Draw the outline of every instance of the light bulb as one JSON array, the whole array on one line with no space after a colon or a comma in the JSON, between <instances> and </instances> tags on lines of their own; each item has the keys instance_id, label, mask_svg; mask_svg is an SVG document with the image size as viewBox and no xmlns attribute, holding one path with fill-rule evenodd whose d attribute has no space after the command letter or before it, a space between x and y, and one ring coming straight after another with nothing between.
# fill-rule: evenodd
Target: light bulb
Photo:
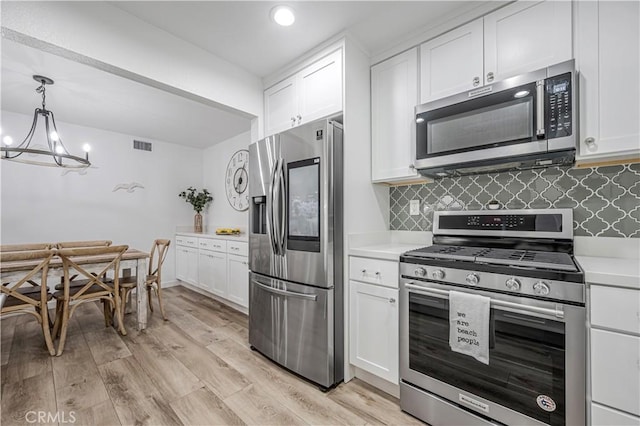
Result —
<instances>
[{"instance_id":1,"label":"light bulb","mask_svg":"<svg viewBox=\"0 0 640 426\"><path fill-rule=\"evenodd\" d=\"M51 141L52 140L57 142L59 139L59 137L56 131L52 131L50 134Z\"/></svg>"},{"instance_id":2,"label":"light bulb","mask_svg":"<svg viewBox=\"0 0 640 426\"><path fill-rule=\"evenodd\" d=\"M82 148L84 152L88 153L89 152L91 151L91 147L90 144L86 143L85 143Z\"/></svg>"},{"instance_id":3,"label":"light bulb","mask_svg":"<svg viewBox=\"0 0 640 426\"><path fill-rule=\"evenodd\" d=\"M295 17L293 9L287 6L282 5L276 7L271 10L271 16L274 21L278 24L282 26L288 26L292 25L295 21Z\"/></svg>"},{"instance_id":4,"label":"light bulb","mask_svg":"<svg viewBox=\"0 0 640 426\"><path fill-rule=\"evenodd\" d=\"M2 140L5 145L9 146L13 144L13 140L11 136L7 135L8 136L4 136Z\"/></svg>"},{"instance_id":5,"label":"light bulb","mask_svg":"<svg viewBox=\"0 0 640 426\"><path fill-rule=\"evenodd\" d=\"M55 152L58 154L64 154L65 152L65 151L62 145L57 145L55 148Z\"/></svg>"}]
</instances>

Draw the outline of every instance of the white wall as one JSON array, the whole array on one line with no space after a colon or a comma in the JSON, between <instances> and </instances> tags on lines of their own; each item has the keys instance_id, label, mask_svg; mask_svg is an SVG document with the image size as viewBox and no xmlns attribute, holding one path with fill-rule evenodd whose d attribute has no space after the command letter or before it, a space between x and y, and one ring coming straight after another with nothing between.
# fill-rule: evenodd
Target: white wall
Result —
<instances>
[{"instance_id":1,"label":"white wall","mask_svg":"<svg viewBox=\"0 0 640 426\"><path fill-rule=\"evenodd\" d=\"M153 152L133 150L133 136L58 122L61 138L71 153L82 154L81 145L87 141L92 147L90 158L93 167L84 175L72 172L63 176L60 168L36 166L0 160L1 220L1 244L74 240L109 239L116 244L125 244L148 252L155 238L173 238L177 224L193 224L193 211L190 205L178 197L179 192L191 185L200 186L202 179L202 150L152 140ZM17 141L22 141L31 125L31 116L2 111L1 122L3 134L9 134ZM166 282L175 280L175 255L172 246L162 273ZM122 190L112 191L117 184L140 182L146 188L130 193Z\"/></svg>"},{"instance_id":2,"label":"white wall","mask_svg":"<svg viewBox=\"0 0 640 426\"><path fill-rule=\"evenodd\" d=\"M204 223L208 226L210 231L217 227L237 227L246 230L248 226L248 211L240 212L231 207L226 197L225 186L225 176L226 170L229 160L234 153L241 149L247 149L251 141L251 132L246 132L204 150L202 157L203 167L203 185L213 194L214 200L209 206L205 214Z\"/></svg>"},{"instance_id":3,"label":"white wall","mask_svg":"<svg viewBox=\"0 0 640 426\"><path fill-rule=\"evenodd\" d=\"M345 86L344 105L345 141L344 145L345 201L345 234L381 231L389 230L389 190L387 186L371 184L371 130L370 101L370 58L352 38L347 37L345 45Z\"/></svg>"}]
</instances>

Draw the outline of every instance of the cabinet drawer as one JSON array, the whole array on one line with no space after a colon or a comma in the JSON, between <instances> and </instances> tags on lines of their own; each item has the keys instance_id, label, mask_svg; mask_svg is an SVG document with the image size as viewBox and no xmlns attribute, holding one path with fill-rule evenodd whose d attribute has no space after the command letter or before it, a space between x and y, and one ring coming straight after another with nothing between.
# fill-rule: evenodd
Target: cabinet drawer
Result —
<instances>
[{"instance_id":1,"label":"cabinet drawer","mask_svg":"<svg viewBox=\"0 0 640 426\"><path fill-rule=\"evenodd\" d=\"M398 280L399 268L398 263L392 261L355 257L350 257L349 266L349 277L354 280L396 288L399 288Z\"/></svg>"},{"instance_id":2,"label":"cabinet drawer","mask_svg":"<svg viewBox=\"0 0 640 426\"><path fill-rule=\"evenodd\" d=\"M227 248L227 243L225 240L221 240L205 238L200 238L198 244L199 248L209 250L221 252L226 252Z\"/></svg>"},{"instance_id":3,"label":"cabinet drawer","mask_svg":"<svg viewBox=\"0 0 640 426\"><path fill-rule=\"evenodd\" d=\"M244 242L231 241L227 241L227 253L243 256L248 256L248 244Z\"/></svg>"},{"instance_id":4,"label":"cabinet drawer","mask_svg":"<svg viewBox=\"0 0 640 426\"><path fill-rule=\"evenodd\" d=\"M640 338L636 337L602 330L591 329L591 365L592 387L592 401L636 415L640 415L640 408L638 402L640 398L640 382L638 378L640 374Z\"/></svg>"},{"instance_id":5,"label":"cabinet drawer","mask_svg":"<svg viewBox=\"0 0 640 426\"><path fill-rule=\"evenodd\" d=\"M640 417L632 416L607 407L592 403L591 408L591 424L594 426L605 426L609 425L626 426L640 426Z\"/></svg>"},{"instance_id":6,"label":"cabinet drawer","mask_svg":"<svg viewBox=\"0 0 640 426\"><path fill-rule=\"evenodd\" d=\"M176 238L176 245L186 246L193 247L197 247L198 245L198 239L195 237L191 237L176 235L175 240Z\"/></svg>"},{"instance_id":7,"label":"cabinet drawer","mask_svg":"<svg viewBox=\"0 0 640 426\"><path fill-rule=\"evenodd\" d=\"M592 286L590 290L591 314L591 322L592 326L600 326L631 333L640 334L640 291L632 289L627 289L599 286Z\"/></svg>"}]
</instances>

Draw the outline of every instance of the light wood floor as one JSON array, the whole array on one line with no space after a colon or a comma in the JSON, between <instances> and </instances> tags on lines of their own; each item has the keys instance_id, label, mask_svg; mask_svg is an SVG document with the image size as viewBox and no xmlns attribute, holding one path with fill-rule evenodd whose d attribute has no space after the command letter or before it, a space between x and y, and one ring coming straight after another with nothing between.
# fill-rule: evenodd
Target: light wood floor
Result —
<instances>
[{"instance_id":1,"label":"light wood floor","mask_svg":"<svg viewBox=\"0 0 640 426\"><path fill-rule=\"evenodd\" d=\"M33 424L34 412L58 413L59 424L70 424L72 412L76 425L211 425L216 424L307 425L421 424L416 419L401 412L397 400L356 379L326 393L282 369L248 347L248 316L182 287L165 289L165 301L170 321L163 322L157 309L150 317L149 328L143 332L136 331L133 315L126 315L127 336L121 336L112 328L105 328L99 304L87 304L78 308L72 320L64 353L59 357L50 357L44 347L41 333L33 317L25 315L0 320L1 342L1 425Z\"/></svg>"}]
</instances>

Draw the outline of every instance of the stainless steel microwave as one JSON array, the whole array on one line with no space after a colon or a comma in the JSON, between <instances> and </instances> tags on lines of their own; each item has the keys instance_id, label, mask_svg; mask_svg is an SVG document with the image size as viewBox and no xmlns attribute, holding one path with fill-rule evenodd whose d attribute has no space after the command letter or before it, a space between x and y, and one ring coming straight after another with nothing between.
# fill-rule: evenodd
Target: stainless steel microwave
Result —
<instances>
[{"instance_id":1,"label":"stainless steel microwave","mask_svg":"<svg viewBox=\"0 0 640 426\"><path fill-rule=\"evenodd\" d=\"M575 159L577 124L577 81L574 60L562 63L428 103L416 107L416 159L415 166L422 175L434 178L506 170L573 164Z\"/></svg>"}]
</instances>

